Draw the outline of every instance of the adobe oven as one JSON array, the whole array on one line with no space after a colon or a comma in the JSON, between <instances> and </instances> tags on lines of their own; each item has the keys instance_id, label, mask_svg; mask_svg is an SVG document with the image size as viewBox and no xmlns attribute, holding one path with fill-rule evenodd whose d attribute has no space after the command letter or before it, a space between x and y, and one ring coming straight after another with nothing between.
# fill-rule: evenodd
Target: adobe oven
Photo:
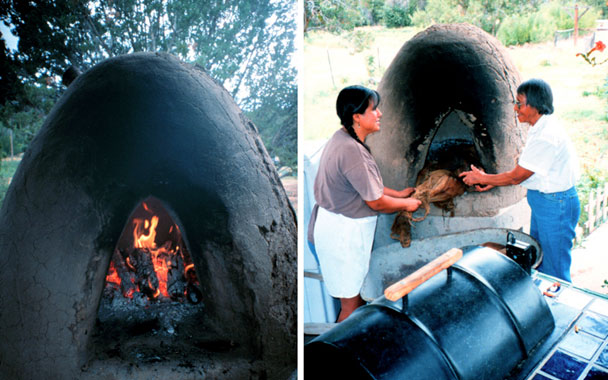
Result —
<instances>
[{"instance_id":1,"label":"adobe oven","mask_svg":"<svg viewBox=\"0 0 608 380\"><path fill-rule=\"evenodd\" d=\"M77 78L54 108L25 155L9 189L0 216L0 374L2 379L78 379L95 378L164 379L219 378L285 378L296 369L296 225L294 212L254 125L244 117L228 93L204 73L167 54L139 53L106 60ZM164 274L151 260L159 258Z\"/></svg>"},{"instance_id":2,"label":"adobe oven","mask_svg":"<svg viewBox=\"0 0 608 380\"><path fill-rule=\"evenodd\" d=\"M379 166L386 186L398 189L415 185L416 179L423 168L461 170L472 164L483 167L486 172L495 173L512 169L524 144L527 130L517 123L513 107L517 87L520 81L518 73L501 44L493 37L476 27L466 24L433 25L405 43L387 70L379 86L382 99L380 107L383 113L381 132L369 137L368 142ZM420 238L484 227L496 227L525 228L529 222L529 210L525 200L525 190L520 187L499 187L484 193L470 191L454 199L455 207L451 218L435 206L425 221L413 224L412 238ZM376 247L391 243L387 232L394 218L390 215L380 217Z\"/></svg>"}]
</instances>

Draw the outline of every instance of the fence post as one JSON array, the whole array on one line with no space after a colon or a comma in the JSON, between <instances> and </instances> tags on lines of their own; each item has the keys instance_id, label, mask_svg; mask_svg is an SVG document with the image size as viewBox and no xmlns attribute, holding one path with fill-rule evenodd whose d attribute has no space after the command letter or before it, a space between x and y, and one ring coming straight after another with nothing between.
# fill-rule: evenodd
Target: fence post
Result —
<instances>
[{"instance_id":1,"label":"fence post","mask_svg":"<svg viewBox=\"0 0 608 380\"><path fill-rule=\"evenodd\" d=\"M604 185L603 203L602 212L602 220L604 223L607 219L608 215L608 183L607 181Z\"/></svg>"},{"instance_id":2,"label":"fence post","mask_svg":"<svg viewBox=\"0 0 608 380\"><path fill-rule=\"evenodd\" d=\"M335 90L336 87L334 79L332 66L330 56L329 49L327 49L327 57L329 65L331 80L332 78L332 83Z\"/></svg>"},{"instance_id":3,"label":"fence post","mask_svg":"<svg viewBox=\"0 0 608 380\"><path fill-rule=\"evenodd\" d=\"M600 224L602 216L601 201L602 203L602 188L598 187L596 190L595 216L594 225L594 230Z\"/></svg>"},{"instance_id":4,"label":"fence post","mask_svg":"<svg viewBox=\"0 0 608 380\"><path fill-rule=\"evenodd\" d=\"M591 233L594 229L594 209L595 211L594 202L594 190L592 189L589 193L589 197L587 207L588 219L586 225L588 233Z\"/></svg>"}]
</instances>

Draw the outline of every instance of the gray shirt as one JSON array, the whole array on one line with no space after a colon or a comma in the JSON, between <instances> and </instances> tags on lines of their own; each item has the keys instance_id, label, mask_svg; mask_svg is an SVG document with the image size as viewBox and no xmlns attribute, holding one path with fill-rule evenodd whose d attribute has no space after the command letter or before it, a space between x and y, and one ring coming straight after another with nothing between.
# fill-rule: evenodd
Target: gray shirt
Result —
<instances>
[{"instance_id":1,"label":"gray shirt","mask_svg":"<svg viewBox=\"0 0 608 380\"><path fill-rule=\"evenodd\" d=\"M383 194L384 187L379 169L372 155L359 143L348 134L345 129L341 127L327 143L322 154L314 185L314 193L317 204L313 210L309 226L308 240L313 241L312 236L317 213L317 207L322 207L326 210L352 218L361 218L379 214L364 202L378 200Z\"/></svg>"}]
</instances>

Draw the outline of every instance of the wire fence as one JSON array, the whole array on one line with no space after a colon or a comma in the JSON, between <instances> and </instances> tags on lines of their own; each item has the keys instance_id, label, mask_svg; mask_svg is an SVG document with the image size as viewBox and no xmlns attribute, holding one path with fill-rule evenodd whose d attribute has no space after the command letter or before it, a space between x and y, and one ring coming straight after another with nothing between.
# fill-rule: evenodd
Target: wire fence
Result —
<instances>
[{"instance_id":1,"label":"wire fence","mask_svg":"<svg viewBox=\"0 0 608 380\"><path fill-rule=\"evenodd\" d=\"M584 233L588 234L592 232L602 224L608 220L608 183L605 183L604 185L590 191L588 202L584 209L587 211L588 218L584 226Z\"/></svg>"}]
</instances>

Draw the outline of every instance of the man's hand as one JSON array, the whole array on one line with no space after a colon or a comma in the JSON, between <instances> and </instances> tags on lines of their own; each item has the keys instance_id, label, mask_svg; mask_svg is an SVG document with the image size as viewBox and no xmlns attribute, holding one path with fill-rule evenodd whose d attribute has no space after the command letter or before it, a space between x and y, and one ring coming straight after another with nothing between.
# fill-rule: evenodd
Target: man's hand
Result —
<instances>
[{"instance_id":1,"label":"man's hand","mask_svg":"<svg viewBox=\"0 0 608 380\"><path fill-rule=\"evenodd\" d=\"M470 186L475 185L480 183L485 173L484 171L477 168L473 165L471 165L471 171L463 172L462 172L459 176L463 181L466 185ZM484 190L479 190L477 191L481 191L490 190L484 188Z\"/></svg>"},{"instance_id":2,"label":"man's hand","mask_svg":"<svg viewBox=\"0 0 608 380\"><path fill-rule=\"evenodd\" d=\"M481 192L487 191L495 187L496 186L490 185L475 185L475 187L476 191Z\"/></svg>"}]
</instances>

